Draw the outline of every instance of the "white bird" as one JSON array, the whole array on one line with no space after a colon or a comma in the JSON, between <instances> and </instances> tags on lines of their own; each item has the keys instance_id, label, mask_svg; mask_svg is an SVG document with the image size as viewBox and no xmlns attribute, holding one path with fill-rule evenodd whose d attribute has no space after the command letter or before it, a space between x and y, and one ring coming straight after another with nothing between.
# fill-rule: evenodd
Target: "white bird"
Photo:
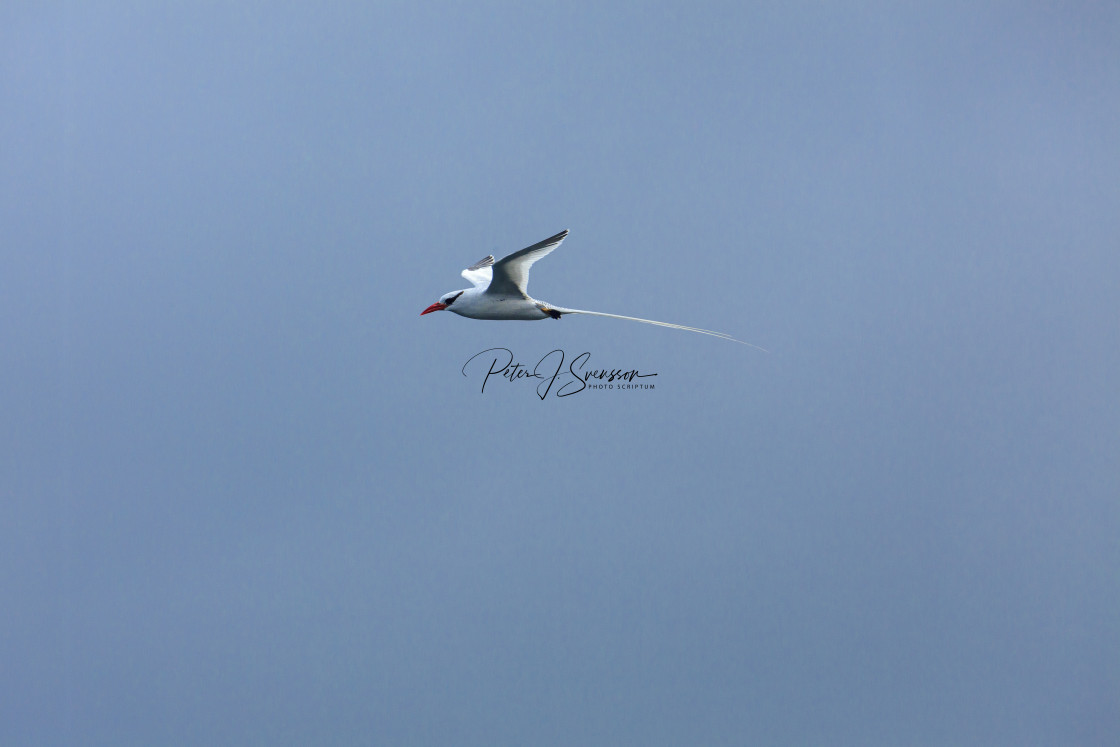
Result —
<instances>
[{"instance_id":1,"label":"white bird","mask_svg":"<svg viewBox=\"0 0 1120 747\"><path fill-rule=\"evenodd\" d=\"M421 315L442 310L449 310L461 316L476 319L499 320L540 320L548 318L558 319L567 314L581 314L627 320L699 333L737 342L766 351L758 346L738 340L724 333L682 325L601 312L564 308L531 298L526 291L530 267L537 261L553 251L568 235L567 229L549 238L507 256L496 262L491 254L460 273L475 287L447 293L423 311Z\"/></svg>"}]
</instances>

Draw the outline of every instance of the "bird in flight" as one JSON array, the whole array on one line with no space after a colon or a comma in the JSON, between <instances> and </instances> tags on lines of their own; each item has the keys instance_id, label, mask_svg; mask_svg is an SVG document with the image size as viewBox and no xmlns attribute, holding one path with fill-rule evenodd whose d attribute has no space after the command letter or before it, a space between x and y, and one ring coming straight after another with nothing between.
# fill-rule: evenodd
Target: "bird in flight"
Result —
<instances>
[{"instance_id":1,"label":"bird in flight","mask_svg":"<svg viewBox=\"0 0 1120 747\"><path fill-rule=\"evenodd\" d=\"M633 321L708 335L751 346L765 352L764 348L738 340L724 333L682 325L608 313L559 307L530 297L526 290L530 268L537 261L555 250L568 235L568 229L496 261L491 254L463 271L461 275L473 284L472 288L447 293L423 311L421 315L446 309L467 318L492 320L540 320L548 318L559 319L564 315L573 314L589 315Z\"/></svg>"}]
</instances>

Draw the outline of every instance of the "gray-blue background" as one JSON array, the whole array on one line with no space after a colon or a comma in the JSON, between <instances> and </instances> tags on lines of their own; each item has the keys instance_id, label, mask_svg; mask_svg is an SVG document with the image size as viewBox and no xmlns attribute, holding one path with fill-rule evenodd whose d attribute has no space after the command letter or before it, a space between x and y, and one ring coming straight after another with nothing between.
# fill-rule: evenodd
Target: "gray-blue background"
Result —
<instances>
[{"instance_id":1,"label":"gray-blue background","mask_svg":"<svg viewBox=\"0 0 1120 747\"><path fill-rule=\"evenodd\" d=\"M1114 744L1120 733L1120 144L1120 12L1114 3L678 3L5 3L0 14L0 739L4 744L315 743L476 744ZM772 350L769 354L699 335L604 319L486 323L419 311L463 282L457 272L488 252L500 256L566 228L572 236L534 270L531 293L554 303L719 329ZM536 399L530 384L461 377L468 356L498 345L530 364L555 347L598 364L657 372L655 390Z\"/></svg>"}]
</instances>

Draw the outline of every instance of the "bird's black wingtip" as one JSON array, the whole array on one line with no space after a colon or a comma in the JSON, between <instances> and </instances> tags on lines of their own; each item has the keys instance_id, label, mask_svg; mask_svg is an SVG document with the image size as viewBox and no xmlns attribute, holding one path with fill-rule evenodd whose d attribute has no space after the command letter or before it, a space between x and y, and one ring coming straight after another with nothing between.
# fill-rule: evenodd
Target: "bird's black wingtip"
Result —
<instances>
[{"instance_id":1,"label":"bird's black wingtip","mask_svg":"<svg viewBox=\"0 0 1120 747\"><path fill-rule=\"evenodd\" d=\"M467 268L467 271L474 271L493 265L495 261L493 255L489 255Z\"/></svg>"},{"instance_id":2,"label":"bird's black wingtip","mask_svg":"<svg viewBox=\"0 0 1120 747\"><path fill-rule=\"evenodd\" d=\"M504 262L511 257L523 256L524 254L544 249L553 247L561 242L568 234L568 230L566 229L559 233L525 248L507 257L503 258L500 262Z\"/></svg>"}]
</instances>

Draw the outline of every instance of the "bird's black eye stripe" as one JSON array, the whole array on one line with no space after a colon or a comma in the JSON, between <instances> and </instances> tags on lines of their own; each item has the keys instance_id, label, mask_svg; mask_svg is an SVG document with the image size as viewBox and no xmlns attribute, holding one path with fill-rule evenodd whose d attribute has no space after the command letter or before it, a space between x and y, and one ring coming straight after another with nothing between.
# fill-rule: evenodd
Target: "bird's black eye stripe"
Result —
<instances>
[{"instance_id":1,"label":"bird's black eye stripe","mask_svg":"<svg viewBox=\"0 0 1120 747\"><path fill-rule=\"evenodd\" d=\"M462 295L463 291L460 292L451 297L446 301L446 305L449 306Z\"/></svg>"}]
</instances>

